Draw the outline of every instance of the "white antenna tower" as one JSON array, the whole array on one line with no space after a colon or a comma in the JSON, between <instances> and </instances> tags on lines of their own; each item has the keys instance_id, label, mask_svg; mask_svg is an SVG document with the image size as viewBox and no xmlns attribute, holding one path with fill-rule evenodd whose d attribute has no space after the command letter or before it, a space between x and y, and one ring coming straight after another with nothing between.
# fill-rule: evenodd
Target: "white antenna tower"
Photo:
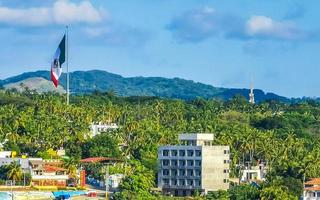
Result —
<instances>
[{"instance_id":1,"label":"white antenna tower","mask_svg":"<svg viewBox=\"0 0 320 200\"><path fill-rule=\"evenodd\" d=\"M253 82L252 80L250 87L249 99L249 103L254 104L255 104L254 93L254 87Z\"/></svg>"}]
</instances>

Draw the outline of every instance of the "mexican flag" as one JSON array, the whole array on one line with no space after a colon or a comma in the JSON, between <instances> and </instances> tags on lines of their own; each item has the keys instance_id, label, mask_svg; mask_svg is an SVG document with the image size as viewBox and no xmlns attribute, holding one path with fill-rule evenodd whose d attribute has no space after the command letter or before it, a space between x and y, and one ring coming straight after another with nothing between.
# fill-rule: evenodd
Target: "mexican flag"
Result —
<instances>
[{"instance_id":1,"label":"mexican flag","mask_svg":"<svg viewBox=\"0 0 320 200\"><path fill-rule=\"evenodd\" d=\"M66 58L66 35L64 35L54 55L53 60L51 66L51 79L56 87L58 86L59 82L59 78L62 73L62 64L65 62Z\"/></svg>"}]
</instances>

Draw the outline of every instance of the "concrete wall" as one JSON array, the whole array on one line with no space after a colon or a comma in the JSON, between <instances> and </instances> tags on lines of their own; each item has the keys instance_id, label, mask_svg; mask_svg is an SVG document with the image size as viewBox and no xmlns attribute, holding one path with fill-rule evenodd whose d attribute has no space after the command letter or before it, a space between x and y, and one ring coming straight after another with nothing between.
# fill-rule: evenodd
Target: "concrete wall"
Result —
<instances>
[{"instance_id":1,"label":"concrete wall","mask_svg":"<svg viewBox=\"0 0 320 200\"><path fill-rule=\"evenodd\" d=\"M19 163L20 164L22 169L29 169L30 167L29 163L29 159L27 158L0 158L0 166L7 165L8 165L15 161Z\"/></svg>"},{"instance_id":2,"label":"concrete wall","mask_svg":"<svg viewBox=\"0 0 320 200\"><path fill-rule=\"evenodd\" d=\"M229 146L202 146L202 173L201 184L206 193L209 191L216 191L220 189L225 190L229 189L229 173L225 173L226 171L229 172L229 163L228 163L230 159L229 152ZM227 163L224 162L226 161Z\"/></svg>"}]
</instances>

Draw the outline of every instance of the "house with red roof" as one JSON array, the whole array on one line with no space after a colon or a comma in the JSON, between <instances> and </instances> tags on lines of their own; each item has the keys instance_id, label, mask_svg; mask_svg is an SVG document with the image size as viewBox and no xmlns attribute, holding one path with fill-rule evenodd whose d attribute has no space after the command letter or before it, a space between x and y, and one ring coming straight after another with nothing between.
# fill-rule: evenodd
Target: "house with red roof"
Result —
<instances>
[{"instance_id":1,"label":"house with red roof","mask_svg":"<svg viewBox=\"0 0 320 200\"><path fill-rule=\"evenodd\" d=\"M320 200L320 178L312 178L304 184L303 200Z\"/></svg>"},{"instance_id":2,"label":"house with red roof","mask_svg":"<svg viewBox=\"0 0 320 200\"><path fill-rule=\"evenodd\" d=\"M56 164L58 163L51 164L42 160L40 161L30 162L31 166L31 175L32 179L31 184L34 186L53 186L64 187L67 185L67 181L69 178L68 173L67 175L67 170Z\"/></svg>"}]
</instances>

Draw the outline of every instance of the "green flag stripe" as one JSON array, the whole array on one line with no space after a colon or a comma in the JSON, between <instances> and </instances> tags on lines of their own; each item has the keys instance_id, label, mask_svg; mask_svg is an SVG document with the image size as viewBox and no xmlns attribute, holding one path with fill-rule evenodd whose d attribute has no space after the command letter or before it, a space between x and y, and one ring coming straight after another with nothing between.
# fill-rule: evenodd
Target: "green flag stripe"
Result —
<instances>
[{"instance_id":1,"label":"green flag stripe","mask_svg":"<svg viewBox=\"0 0 320 200\"><path fill-rule=\"evenodd\" d=\"M66 36L65 34L61 41L59 45L60 53L59 60L60 66L64 63L66 58L66 53L65 55L66 51Z\"/></svg>"}]
</instances>

